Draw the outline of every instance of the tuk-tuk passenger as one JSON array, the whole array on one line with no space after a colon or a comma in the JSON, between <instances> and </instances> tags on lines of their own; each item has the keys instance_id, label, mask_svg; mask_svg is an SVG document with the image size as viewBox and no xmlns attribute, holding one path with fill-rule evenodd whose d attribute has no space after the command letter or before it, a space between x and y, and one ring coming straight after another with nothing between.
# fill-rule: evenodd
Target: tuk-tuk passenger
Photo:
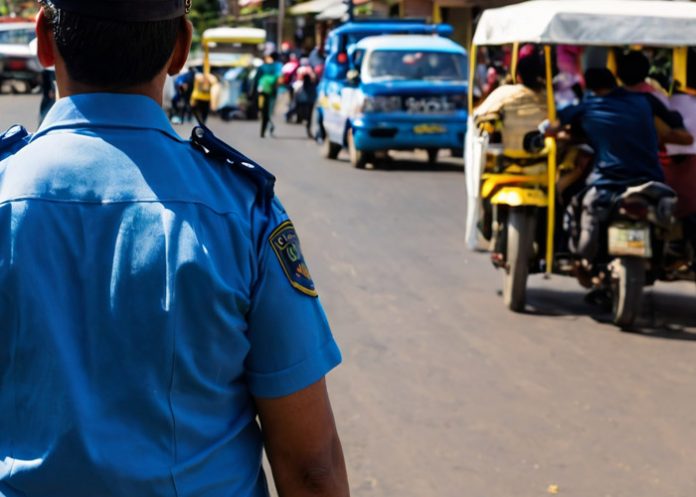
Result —
<instances>
[{"instance_id":1,"label":"tuk-tuk passenger","mask_svg":"<svg viewBox=\"0 0 696 497\"><path fill-rule=\"evenodd\" d=\"M665 92L660 89L657 82L649 82L650 63L648 59L642 52L633 50L618 58L617 75L627 90L640 93L647 97L653 111L660 146L668 143L686 145L693 143L693 137L684 127L684 122L680 113L669 108L669 100Z\"/></svg>"},{"instance_id":2,"label":"tuk-tuk passenger","mask_svg":"<svg viewBox=\"0 0 696 497\"><path fill-rule=\"evenodd\" d=\"M652 181L664 182L664 176L658 157L658 143L651 105L644 95L619 88L613 74L606 68L592 68L585 72L586 87L594 94L588 96L579 105L567 107L559 111L559 117L562 125L576 124L581 128L594 152L593 169L588 178L584 196L581 201L579 236L576 244L571 243L571 250L583 258L592 261L598 253L599 228L600 216L609 208L616 197L628 187Z\"/></svg>"},{"instance_id":3,"label":"tuk-tuk passenger","mask_svg":"<svg viewBox=\"0 0 696 497\"><path fill-rule=\"evenodd\" d=\"M502 121L502 143L505 150L524 151L524 136L531 131L536 129L539 123L544 120L547 114L546 97L542 80L542 64L534 53L520 59L517 70L517 78L518 84L504 85L497 88L474 110L474 117L477 125L487 122L496 121Z\"/></svg>"}]
</instances>

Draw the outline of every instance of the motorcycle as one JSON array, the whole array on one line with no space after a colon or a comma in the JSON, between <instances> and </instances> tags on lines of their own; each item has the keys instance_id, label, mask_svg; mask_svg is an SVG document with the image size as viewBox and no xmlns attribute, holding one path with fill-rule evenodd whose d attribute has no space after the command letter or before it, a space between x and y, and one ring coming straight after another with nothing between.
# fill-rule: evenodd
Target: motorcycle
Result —
<instances>
[{"instance_id":1,"label":"motorcycle","mask_svg":"<svg viewBox=\"0 0 696 497\"><path fill-rule=\"evenodd\" d=\"M610 290L614 323L623 328L631 327L640 313L643 288L652 285L657 281L693 280L696 260L693 245L685 239L683 225L673 216L678 195L668 186L658 182L649 182L628 189L618 196L610 212L606 232L606 253L609 259L603 284Z\"/></svg>"}]
</instances>

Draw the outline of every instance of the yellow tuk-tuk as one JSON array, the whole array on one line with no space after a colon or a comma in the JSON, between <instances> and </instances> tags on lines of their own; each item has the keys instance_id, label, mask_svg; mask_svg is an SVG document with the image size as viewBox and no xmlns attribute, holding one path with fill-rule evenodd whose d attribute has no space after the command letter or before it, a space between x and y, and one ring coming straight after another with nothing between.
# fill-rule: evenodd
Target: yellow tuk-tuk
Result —
<instances>
[{"instance_id":1,"label":"yellow tuk-tuk","mask_svg":"<svg viewBox=\"0 0 696 497\"><path fill-rule=\"evenodd\" d=\"M263 46L266 41L266 30L248 27L218 27L204 31L201 41L203 56L199 64L202 65L204 74L208 75L215 71L219 83L213 86L211 98L211 109L218 112L224 119L238 115L252 119L256 114L256 100L252 84L255 68L255 62L262 54Z\"/></svg>"},{"instance_id":2,"label":"yellow tuk-tuk","mask_svg":"<svg viewBox=\"0 0 696 497\"><path fill-rule=\"evenodd\" d=\"M467 220L467 243L470 249L476 248L484 237L493 255L493 263L504 271L503 294L506 306L517 313L525 309L528 274L533 273L576 275L577 263L554 247L560 218L556 189L559 172L556 138L546 137L540 152L508 151L490 144L488 134L477 127L473 119L474 92L469 90L469 123L465 146L468 205ZM519 4L484 11L476 30L470 52L470 89L474 88L477 53L481 47L512 47L511 73L515 71L520 46L527 44L542 45L545 57L545 78L548 119L553 123L557 117L553 83L555 46L562 45L604 48L607 68L615 70L616 49L634 47L671 49L673 77L683 91L688 91L687 70L687 47L696 45L696 4L684 2L641 0L534 0ZM657 280L694 279L694 258L670 272L651 270L651 250L655 250L657 237L662 245L679 236L676 220L653 233L630 223L611 227L608 252L613 259L607 267L614 322L625 327L633 323L640 311L643 287Z\"/></svg>"}]
</instances>

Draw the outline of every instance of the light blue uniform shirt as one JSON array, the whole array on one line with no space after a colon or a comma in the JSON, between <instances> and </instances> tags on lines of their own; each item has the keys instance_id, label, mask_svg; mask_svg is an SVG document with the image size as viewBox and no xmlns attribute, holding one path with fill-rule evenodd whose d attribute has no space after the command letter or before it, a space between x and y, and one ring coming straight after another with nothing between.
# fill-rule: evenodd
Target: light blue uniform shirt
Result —
<instances>
[{"instance_id":1,"label":"light blue uniform shirt","mask_svg":"<svg viewBox=\"0 0 696 497\"><path fill-rule=\"evenodd\" d=\"M267 495L266 480L260 468L262 441L252 397L282 397L315 383L341 360L319 301L286 272L291 268L281 251L295 234L279 201L260 203L257 186L227 163L209 158L175 135L159 105L145 96L92 94L60 99L26 147L0 162L0 497L77 497L128 496L258 497Z\"/></svg>"}]
</instances>

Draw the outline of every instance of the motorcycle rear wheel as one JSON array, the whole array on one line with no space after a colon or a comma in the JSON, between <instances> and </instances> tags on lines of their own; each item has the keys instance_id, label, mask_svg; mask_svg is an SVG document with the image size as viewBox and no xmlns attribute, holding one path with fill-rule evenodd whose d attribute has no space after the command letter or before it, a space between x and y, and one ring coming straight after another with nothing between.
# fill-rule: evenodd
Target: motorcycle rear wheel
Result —
<instances>
[{"instance_id":1,"label":"motorcycle rear wheel","mask_svg":"<svg viewBox=\"0 0 696 497\"><path fill-rule=\"evenodd\" d=\"M614 262L612 281L612 317L614 324L624 329L630 328L640 314L643 291L645 283L645 263L643 259L636 257L621 257Z\"/></svg>"}]
</instances>

